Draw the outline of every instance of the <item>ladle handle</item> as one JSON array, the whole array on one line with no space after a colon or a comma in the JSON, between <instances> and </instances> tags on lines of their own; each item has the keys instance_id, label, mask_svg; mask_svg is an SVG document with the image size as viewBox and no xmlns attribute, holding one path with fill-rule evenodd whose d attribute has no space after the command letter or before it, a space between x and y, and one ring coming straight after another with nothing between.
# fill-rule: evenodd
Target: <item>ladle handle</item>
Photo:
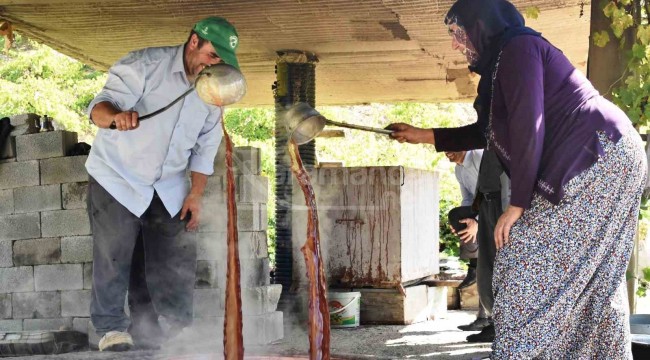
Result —
<instances>
[{"instance_id":1,"label":"ladle handle","mask_svg":"<svg viewBox=\"0 0 650 360\"><path fill-rule=\"evenodd\" d=\"M359 130L368 131L383 134L389 135L393 133L393 130L371 127L360 125L350 124L338 122L327 119L326 118L326 123L330 125L332 125Z\"/></svg>"},{"instance_id":2,"label":"ladle handle","mask_svg":"<svg viewBox=\"0 0 650 360\"><path fill-rule=\"evenodd\" d=\"M194 90L195 90L194 86L191 86L187 91L182 94L166 106L157 110L153 112L142 116L138 118L138 121L146 120L147 119L157 115L167 110L189 94ZM109 127L109 129L116 129L116 125L114 121L113 121Z\"/></svg>"}]
</instances>

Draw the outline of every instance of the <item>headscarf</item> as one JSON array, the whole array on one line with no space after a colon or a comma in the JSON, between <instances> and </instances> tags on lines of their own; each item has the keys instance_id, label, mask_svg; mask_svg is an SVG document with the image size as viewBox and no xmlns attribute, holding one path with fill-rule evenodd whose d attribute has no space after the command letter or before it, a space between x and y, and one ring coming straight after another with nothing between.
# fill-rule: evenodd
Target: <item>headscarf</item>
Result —
<instances>
[{"instance_id":1,"label":"headscarf","mask_svg":"<svg viewBox=\"0 0 650 360\"><path fill-rule=\"evenodd\" d=\"M466 37L471 44L468 48L476 52L478 58L470 62L469 70L481 75L478 87L478 95L474 103L478 116L478 123L486 127L489 122L490 109L492 92L492 75L495 69L500 51L513 37L524 35L541 36L541 34L525 26L525 19L510 2L503 0L457 0L448 12L445 21L446 25L456 24L466 33Z\"/></svg>"}]
</instances>

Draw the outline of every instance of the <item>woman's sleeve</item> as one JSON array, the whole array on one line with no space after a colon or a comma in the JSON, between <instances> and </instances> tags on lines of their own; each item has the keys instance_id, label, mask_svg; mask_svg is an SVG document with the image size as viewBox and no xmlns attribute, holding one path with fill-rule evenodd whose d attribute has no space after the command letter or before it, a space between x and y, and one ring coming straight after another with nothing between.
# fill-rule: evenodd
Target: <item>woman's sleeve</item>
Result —
<instances>
[{"instance_id":1,"label":"woman's sleeve","mask_svg":"<svg viewBox=\"0 0 650 360\"><path fill-rule=\"evenodd\" d=\"M486 144L486 139L484 133L484 128L478 123L474 123L466 126L454 128L433 128L436 151L462 151L485 148Z\"/></svg>"},{"instance_id":2,"label":"woman's sleeve","mask_svg":"<svg viewBox=\"0 0 650 360\"><path fill-rule=\"evenodd\" d=\"M544 102L544 69L538 49L523 47L519 41L516 45L512 43L504 49L499 66L499 70L496 81L495 96L497 91L503 98L507 112L507 127L509 136L510 152L511 205L527 209L531 204L533 193L537 180L543 148L545 131Z\"/></svg>"}]
</instances>

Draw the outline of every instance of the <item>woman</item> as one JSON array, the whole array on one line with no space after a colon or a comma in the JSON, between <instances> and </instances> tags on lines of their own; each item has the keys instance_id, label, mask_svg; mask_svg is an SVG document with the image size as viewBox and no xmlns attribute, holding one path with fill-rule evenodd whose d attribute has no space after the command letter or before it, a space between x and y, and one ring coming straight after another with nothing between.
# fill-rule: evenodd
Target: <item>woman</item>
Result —
<instances>
[{"instance_id":1,"label":"woman","mask_svg":"<svg viewBox=\"0 0 650 360\"><path fill-rule=\"evenodd\" d=\"M494 268L493 289L495 297L494 313L496 332L492 357L496 359L575 359L579 358L618 359L631 358L625 273L632 249L641 193L645 184L647 165L640 138L624 113L599 95L587 79L572 66L564 55L533 30L524 26L523 16L506 0L459 0L452 6L445 20L452 38L452 46L465 55L472 71L481 75L475 107L478 113L477 123L465 127L452 129L422 129L403 124L392 124L393 138L401 142L434 144L438 151L456 151L487 146L495 151L511 179L511 204L499 218L494 235L498 252Z\"/></svg>"}]
</instances>

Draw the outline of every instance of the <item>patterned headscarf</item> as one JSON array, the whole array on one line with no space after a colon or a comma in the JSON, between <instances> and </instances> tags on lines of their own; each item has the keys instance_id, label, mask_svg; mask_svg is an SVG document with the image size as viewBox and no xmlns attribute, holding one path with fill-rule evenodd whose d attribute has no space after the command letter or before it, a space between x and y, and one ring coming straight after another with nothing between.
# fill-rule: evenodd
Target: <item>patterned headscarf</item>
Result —
<instances>
[{"instance_id":1,"label":"patterned headscarf","mask_svg":"<svg viewBox=\"0 0 650 360\"><path fill-rule=\"evenodd\" d=\"M478 54L473 45L469 39L467 33L463 27L459 23L458 25L457 17L454 16L453 18L449 18L445 21L448 27L449 34L454 40L454 41L462 46L462 52L466 57L467 61L470 66L475 66L477 63L479 58ZM452 28L454 24L456 26L453 30Z\"/></svg>"},{"instance_id":2,"label":"patterned headscarf","mask_svg":"<svg viewBox=\"0 0 650 360\"><path fill-rule=\"evenodd\" d=\"M475 52L476 59L465 54L468 59L470 71L480 74L481 78L478 87L478 95L474 103L478 116L478 123L486 129L489 121L492 85L492 75L497 65L497 59L502 48L514 37L524 35L541 36L541 34L525 26L525 19L511 3L505 0L458 0L452 5L445 19L445 25L456 24L461 31L458 35L453 31L454 38L466 39L463 45L472 44L470 50Z\"/></svg>"}]
</instances>

